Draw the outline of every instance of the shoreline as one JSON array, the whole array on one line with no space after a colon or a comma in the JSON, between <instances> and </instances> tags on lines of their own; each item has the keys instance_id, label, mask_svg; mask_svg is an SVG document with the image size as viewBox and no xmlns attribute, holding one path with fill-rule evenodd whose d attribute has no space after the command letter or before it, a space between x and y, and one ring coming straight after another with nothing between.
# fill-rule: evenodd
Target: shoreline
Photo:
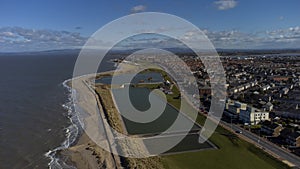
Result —
<instances>
[{"instance_id":1,"label":"shoreline","mask_svg":"<svg viewBox=\"0 0 300 169\"><path fill-rule=\"evenodd\" d=\"M71 124L63 130L65 130L66 139L57 147L45 153L44 156L50 159L50 161L48 164L49 168L74 168L74 166L65 163L67 162L63 160L57 156L61 156L61 152L73 145L77 143L80 138L80 136L82 133L77 117L76 117L73 105L72 96L72 91L73 89L67 84L73 79L66 79L62 84L63 87L67 89L68 95L68 100L61 106L68 111L67 112L66 118L68 118Z\"/></svg>"},{"instance_id":2,"label":"shoreline","mask_svg":"<svg viewBox=\"0 0 300 169\"><path fill-rule=\"evenodd\" d=\"M103 166L110 168L123 168L121 162L125 162L118 155L114 155L101 148L92 141L86 133L82 130L80 122L74 124L71 118L70 119L72 125L77 125L78 131L77 135L75 140L63 148L58 150L53 150L59 155L66 157L66 159L60 161L63 163L67 163L69 168L97 168L103 168ZM70 79L64 81L63 85L69 90L70 94L70 100L73 109L72 112L72 117L78 118L78 113L75 109L75 106L78 106L84 109L83 111L91 116L95 117L95 114L100 114L102 120L108 120L103 115L103 109L105 106L100 104L99 100L101 96L97 96L96 89L95 87L90 85L90 81L94 78L96 79L102 76L111 76L117 74L129 73L135 70L137 66L127 65L127 64L114 71L108 71L94 74L84 75ZM111 130L107 126L103 124L104 129L107 133L102 133L109 145L110 141L114 137ZM91 108L93 105L97 105L98 112L96 112ZM146 158L143 162L151 164L152 159L148 159L151 160L147 162ZM123 124L120 125L126 130L125 124L121 118ZM137 162L133 159L127 159L135 164ZM129 142L125 144L119 146L128 146ZM81 105L80 104L81 101L86 102ZM112 98L113 103L115 102L113 96ZM85 100L82 100L81 96L83 96ZM109 147L114 149L117 147ZM76 85L72 86L74 84L74 80ZM111 94L111 90L109 93ZM157 161L155 159L152 160Z\"/></svg>"},{"instance_id":3,"label":"shoreline","mask_svg":"<svg viewBox=\"0 0 300 169\"><path fill-rule=\"evenodd\" d=\"M79 113L76 109L74 116L79 117L78 114L83 112L89 118L81 119L79 125L83 125L88 131L99 131L95 124L99 125L99 120L105 121L102 127L101 131L97 133L98 137L90 138L83 130L77 137L77 141L73 142L70 146L58 153L68 158L65 162L77 168L115 168L137 167L137 166L145 168L147 166L153 168L162 168L158 162L160 158L155 157L140 159L128 158L124 158L118 155L114 155L112 152L117 152L118 146L124 147L127 151L128 144L137 144L119 140L118 139L117 144L110 144L116 139L108 124L110 120L105 117L105 110L107 105L102 105L99 99L100 99L96 92L96 86L91 85L91 80L98 78L100 76L128 73L134 71L137 67L127 64L113 71L109 71L93 74L85 75L67 80L65 83L72 93L73 99L76 98L76 100L71 100L74 107L80 107ZM93 138L99 141L106 147L105 149L109 148L110 152L105 150L92 141ZM143 152L127 152L128 153L141 153Z\"/></svg>"},{"instance_id":4,"label":"shoreline","mask_svg":"<svg viewBox=\"0 0 300 169\"><path fill-rule=\"evenodd\" d=\"M84 75L65 80L60 84L67 90L68 94L68 100L61 106L66 109L67 113L67 117L71 124L67 127L65 129L66 138L59 146L52 149L45 153L44 156L50 159L48 163L49 168L84 168L97 167L102 161L102 164L108 167L109 165L104 162L103 157L110 156L107 152L96 145L86 134L83 130L78 118L77 112L75 110L75 105L79 104L73 102L75 97L77 103L77 96L75 96L78 91L72 87L71 81L81 79L90 80L90 74ZM99 73L95 73L95 79L99 76L106 74L108 75L112 75L115 73L121 73L133 71L135 66L128 64L124 65L115 70L112 70ZM99 149L99 151L102 156L96 155L93 149ZM93 152L88 153L87 149L88 150Z\"/></svg>"},{"instance_id":5,"label":"shoreline","mask_svg":"<svg viewBox=\"0 0 300 169\"><path fill-rule=\"evenodd\" d=\"M95 143L91 139L83 129L82 133L77 136L77 142L75 142L67 148L60 153L68 158L68 162L80 169L81 168L87 169L102 168L115 168L115 161L112 156L111 153L101 148ZM75 96L73 94L73 99L76 98L76 99L72 101L74 107L77 106L84 110L87 113L93 112L91 114L95 113L92 108L95 103L96 99L93 92L89 91L88 87L85 81L90 79L92 77L89 75L82 75L84 76L77 77L69 80L68 83L76 81L74 82L80 85L72 86L72 90L74 90ZM88 95L82 100L80 93L84 93ZM76 108L74 110L76 118L79 118ZM89 105L83 104L90 102L94 104ZM78 125L82 126L81 122L79 121ZM68 84L69 88L72 84ZM73 88L77 86L79 88Z\"/></svg>"},{"instance_id":6,"label":"shoreline","mask_svg":"<svg viewBox=\"0 0 300 169\"><path fill-rule=\"evenodd\" d=\"M79 120L78 115L75 109L75 105L77 105L77 96L78 91L70 86L72 86L71 82L74 80L78 80L83 81L82 79L86 80L91 77L88 75L84 75L66 80L61 84L68 90L68 100L62 106L68 111L67 116L71 124L65 128L66 139L57 147L45 153L44 156L50 159L50 161L48 164L49 168L63 168L61 169L69 168L71 169L76 168L80 169L81 168L88 169L108 167L112 167L109 162L105 162L105 157L110 156L108 152L96 145L83 130ZM109 71L102 73L111 73ZM99 75L98 73L95 75Z\"/></svg>"}]
</instances>

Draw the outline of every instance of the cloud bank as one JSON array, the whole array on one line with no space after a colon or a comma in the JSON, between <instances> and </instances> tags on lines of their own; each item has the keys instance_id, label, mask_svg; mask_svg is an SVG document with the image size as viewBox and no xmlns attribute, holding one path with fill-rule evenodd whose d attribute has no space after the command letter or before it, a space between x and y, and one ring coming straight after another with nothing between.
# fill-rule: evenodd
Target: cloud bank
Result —
<instances>
[{"instance_id":1,"label":"cloud bank","mask_svg":"<svg viewBox=\"0 0 300 169\"><path fill-rule=\"evenodd\" d=\"M77 46L81 46L86 42L87 38L80 35L80 33L74 32L63 31L47 30L40 30L30 29L19 27L2 27L0 30L0 52L5 51L28 51L26 50L32 51L41 50L62 49L66 49L74 48Z\"/></svg>"},{"instance_id":2,"label":"cloud bank","mask_svg":"<svg viewBox=\"0 0 300 169\"><path fill-rule=\"evenodd\" d=\"M74 32L51 30L39 30L16 27L2 27L0 30L0 52L36 51L58 49L68 49L81 48L85 43L88 38L81 35L80 33ZM222 31L212 31L205 28L203 31L216 48L233 49L266 49L289 48L300 48L300 26L283 29L260 31L251 33L234 30ZM160 38L151 36L153 37L137 38L133 38L125 41L121 45L122 49L145 47L156 47L161 48L176 47L180 46L180 44L167 38ZM187 30L183 38L192 42L195 41L195 33ZM97 41L97 45L103 47L107 46L107 42ZM161 29L165 32L169 30Z\"/></svg>"},{"instance_id":3,"label":"cloud bank","mask_svg":"<svg viewBox=\"0 0 300 169\"><path fill-rule=\"evenodd\" d=\"M229 48L252 49L265 49L288 48L300 48L299 43L300 45L300 27L299 26L295 27L292 27L284 29L261 31L251 33L247 33L238 31L229 31L213 32L206 30L208 37L213 43L213 44L219 48Z\"/></svg>"}]
</instances>

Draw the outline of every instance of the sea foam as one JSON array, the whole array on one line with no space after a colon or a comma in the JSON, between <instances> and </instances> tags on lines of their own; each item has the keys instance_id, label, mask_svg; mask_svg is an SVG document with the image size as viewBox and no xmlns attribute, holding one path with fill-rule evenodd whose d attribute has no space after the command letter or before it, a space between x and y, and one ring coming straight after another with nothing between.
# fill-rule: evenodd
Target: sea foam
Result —
<instances>
[{"instance_id":1,"label":"sea foam","mask_svg":"<svg viewBox=\"0 0 300 169\"><path fill-rule=\"evenodd\" d=\"M76 103L76 99L72 99L77 97L72 97L72 95L76 95L76 91L66 84L72 79L68 79L70 80L65 80L62 84L68 91L68 99L66 103L62 105L67 111L67 116L69 119L71 123L72 124L65 129L66 140L58 147L52 150L50 150L46 153L45 154L46 157L50 158L50 162L48 164L49 168L52 169L75 169L76 167L68 165L62 160L64 159L59 158L57 153L62 150L69 148L72 144L74 144L79 135L80 131L79 123L78 118L76 115L75 109Z\"/></svg>"}]
</instances>

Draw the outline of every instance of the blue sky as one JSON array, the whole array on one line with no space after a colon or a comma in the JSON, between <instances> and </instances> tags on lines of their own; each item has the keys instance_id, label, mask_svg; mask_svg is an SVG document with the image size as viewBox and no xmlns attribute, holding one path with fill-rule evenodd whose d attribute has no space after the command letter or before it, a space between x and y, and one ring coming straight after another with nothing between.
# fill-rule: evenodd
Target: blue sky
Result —
<instances>
[{"instance_id":1,"label":"blue sky","mask_svg":"<svg viewBox=\"0 0 300 169\"><path fill-rule=\"evenodd\" d=\"M281 0L213 0L201 1L197 0L193 1L171 0L156 1L134 0L114 0L106 1L98 0L94 1L72 0L51 0L47 1L33 0L24 1L6 0L0 0L0 52L10 51L45 50L60 48L69 48L81 46L90 35L103 26L113 20L126 15L137 12L160 12L169 13L184 18L205 31L207 35L215 46L219 48L300 48L300 12L299 8L300 4L300 0L291 0L287 1Z\"/></svg>"}]
</instances>

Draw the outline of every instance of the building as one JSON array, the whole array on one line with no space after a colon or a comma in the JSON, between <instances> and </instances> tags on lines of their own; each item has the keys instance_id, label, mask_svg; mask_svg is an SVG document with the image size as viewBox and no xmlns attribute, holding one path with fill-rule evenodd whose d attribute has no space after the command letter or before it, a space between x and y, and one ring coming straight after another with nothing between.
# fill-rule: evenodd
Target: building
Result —
<instances>
[{"instance_id":1,"label":"building","mask_svg":"<svg viewBox=\"0 0 300 169\"><path fill-rule=\"evenodd\" d=\"M205 87L201 87L199 88L199 92L200 96L205 95L211 95L211 87L207 86L203 86Z\"/></svg>"},{"instance_id":2,"label":"building","mask_svg":"<svg viewBox=\"0 0 300 169\"><path fill-rule=\"evenodd\" d=\"M269 121L264 121L262 124L261 128L261 132L269 136L273 136L275 137L279 136L281 131L284 128L280 125L275 123L273 123Z\"/></svg>"},{"instance_id":3,"label":"building","mask_svg":"<svg viewBox=\"0 0 300 169\"><path fill-rule=\"evenodd\" d=\"M296 131L289 129L283 129L280 134L280 136L286 144L292 147L300 147L300 131Z\"/></svg>"},{"instance_id":4,"label":"building","mask_svg":"<svg viewBox=\"0 0 300 169\"><path fill-rule=\"evenodd\" d=\"M260 110L258 109L241 102L228 99L226 102L224 115L228 116L232 118L237 119L243 122L243 123L247 123L253 125L260 123L262 121L269 120L269 112Z\"/></svg>"},{"instance_id":5,"label":"building","mask_svg":"<svg viewBox=\"0 0 300 169\"><path fill-rule=\"evenodd\" d=\"M236 101L235 101L228 99L226 103L225 108L228 111L225 111L225 115L226 115L235 120L238 120L240 111L242 110L246 110L247 106L247 104Z\"/></svg>"},{"instance_id":6,"label":"building","mask_svg":"<svg viewBox=\"0 0 300 169\"><path fill-rule=\"evenodd\" d=\"M287 81L292 77L284 76L275 76L271 77L272 80L280 82L281 81Z\"/></svg>"},{"instance_id":7,"label":"building","mask_svg":"<svg viewBox=\"0 0 300 169\"><path fill-rule=\"evenodd\" d=\"M239 114L239 120L240 120L245 124L255 125L263 121L268 120L269 120L269 112L263 111L260 110L251 106L247 106L247 109L245 110L241 110Z\"/></svg>"},{"instance_id":8,"label":"building","mask_svg":"<svg viewBox=\"0 0 300 169\"><path fill-rule=\"evenodd\" d=\"M282 89L282 93L285 95L289 92L289 88L286 87Z\"/></svg>"},{"instance_id":9,"label":"building","mask_svg":"<svg viewBox=\"0 0 300 169\"><path fill-rule=\"evenodd\" d=\"M241 110L246 110L247 106L247 104L236 101L234 101L233 104L229 104L228 107L228 111L232 113L233 114L239 114Z\"/></svg>"},{"instance_id":10,"label":"building","mask_svg":"<svg viewBox=\"0 0 300 169\"><path fill-rule=\"evenodd\" d=\"M271 102L266 103L263 107L267 110L265 111L272 111L274 106Z\"/></svg>"},{"instance_id":11,"label":"building","mask_svg":"<svg viewBox=\"0 0 300 169\"><path fill-rule=\"evenodd\" d=\"M300 133L299 131L297 132L293 132L289 135L288 136L286 139L286 141L290 146L299 147L300 147Z\"/></svg>"},{"instance_id":12,"label":"building","mask_svg":"<svg viewBox=\"0 0 300 169\"><path fill-rule=\"evenodd\" d=\"M269 85L265 85L260 88L264 91L271 89L270 88L272 87Z\"/></svg>"}]
</instances>

